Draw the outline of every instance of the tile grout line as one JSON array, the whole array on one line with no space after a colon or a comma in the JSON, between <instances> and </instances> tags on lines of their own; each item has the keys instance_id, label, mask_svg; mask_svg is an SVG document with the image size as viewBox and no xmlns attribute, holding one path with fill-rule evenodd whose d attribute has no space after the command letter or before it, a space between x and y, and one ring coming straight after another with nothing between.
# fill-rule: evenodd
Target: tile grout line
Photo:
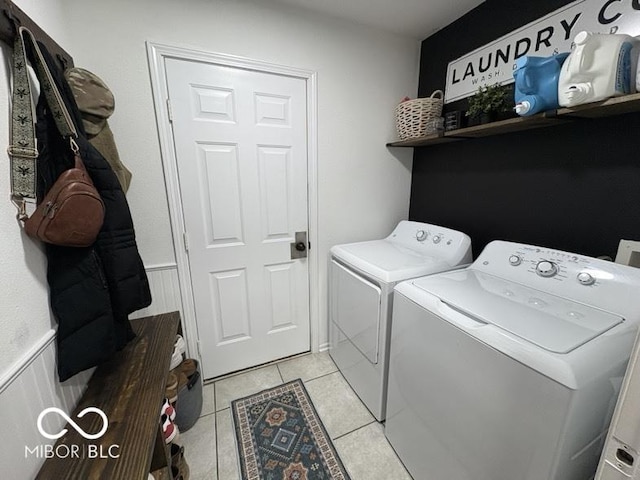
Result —
<instances>
[{"instance_id":1,"label":"tile grout line","mask_svg":"<svg viewBox=\"0 0 640 480\"><path fill-rule=\"evenodd\" d=\"M307 380L303 380L303 383L307 383L333 374L339 372L339 370L334 370L334 371L327 373L322 374L318 376Z\"/></svg>"},{"instance_id":2,"label":"tile grout line","mask_svg":"<svg viewBox=\"0 0 640 480\"><path fill-rule=\"evenodd\" d=\"M380 423L376 421L378 420L373 419L372 421L343 434L340 435L330 440L335 441L342 438L346 436L370 425L376 423Z\"/></svg>"},{"instance_id":3,"label":"tile grout line","mask_svg":"<svg viewBox=\"0 0 640 480\"><path fill-rule=\"evenodd\" d=\"M307 352L303 352L279 359L275 360L236 371L206 380L203 382L205 385L213 383L240 375L247 373L251 371L258 370L283 363L310 355L314 355L309 351Z\"/></svg>"},{"instance_id":4,"label":"tile grout line","mask_svg":"<svg viewBox=\"0 0 640 480\"><path fill-rule=\"evenodd\" d=\"M216 414L217 412L217 387L216 383L218 382L214 382L212 383L213 387L213 413Z\"/></svg>"},{"instance_id":5,"label":"tile grout line","mask_svg":"<svg viewBox=\"0 0 640 480\"><path fill-rule=\"evenodd\" d=\"M216 387L216 382L213 382L213 407L214 423L215 435L214 439L215 439L216 450L215 454L216 458L216 480L223 480L220 477L220 464L219 447L220 443L218 440L219 435L218 426L217 408Z\"/></svg>"},{"instance_id":6,"label":"tile grout line","mask_svg":"<svg viewBox=\"0 0 640 480\"><path fill-rule=\"evenodd\" d=\"M228 409L231 409L231 400L229 403L229 406L223 408L214 412L214 413L218 414L217 413L223 412Z\"/></svg>"},{"instance_id":7,"label":"tile grout line","mask_svg":"<svg viewBox=\"0 0 640 480\"><path fill-rule=\"evenodd\" d=\"M306 356L315 355L309 352L303 352L305 353L298 354L288 357L252 367L230 373L202 381L204 385L216 384L219 381L238 376L249 372L258 370L272 366L276 366L281 375L282 380L283 378L279 366L280 365ZM335 369L332 373L339 370L333 362ZM316 378L327 375L328 374L324 374ZM318 353L324 353L323 351Z\"/></svg>"},{"instance_id":8,"label":"tile grout line","mask_svg":"<svg viewBox=\"0 0 640 480\"><path fill-rule=\"evenodd\" d=\"M214 399L214 425L215 435L214 437L216 448L215 456L216 460L216 479L220 480L220 467L219 444L220 446L219 437L217 412L215 412L215 396ZM215 393L215 385L214 387L214 395Z\"/></svg>"},{"instance_id":9,"label":"tile grout line","mask_svg":"<svg viewBox=\"0 0 640 480\"><path fill-rule=\"evenodd\" d=\"M309 354L302 354L286 360L275 361L270 365L265 365L255 368L248 368L243 371L237 372L227 377L223 377L219 379L209 381L209 384L213 384L214 392L214 411L211 413L217 414L231 407L231 404L217 411L217 398L216 394L217 388L217 383L220 381L247 373L271 366L275 366L280 378L281 385L285 383L284 378L279 365L288 361L303 357ZM304 385L308 383L336 373L340 373L339 369L334 365L335 370L317 376L306 380L301 379ZM341 375L343 379L345 378Z\"/></svg>"}]
</instances>

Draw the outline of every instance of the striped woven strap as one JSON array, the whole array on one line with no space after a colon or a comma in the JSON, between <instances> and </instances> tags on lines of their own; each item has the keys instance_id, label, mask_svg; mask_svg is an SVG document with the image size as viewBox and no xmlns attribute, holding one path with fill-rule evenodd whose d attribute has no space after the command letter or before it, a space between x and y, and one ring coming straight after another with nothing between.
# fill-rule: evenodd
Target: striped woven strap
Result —
<instances>
[{"instance_id":1,"label":"striped woven strap","mask_svg":"<svg viewBox=\"0 0 640 480\"><path fill-rule=\"evenodd\" d=\"M36 198L36 161L38 153L36 146L34 118L34 107L31 92L31 87L28 76L25 48L20 33L15 40L13 56L13 80L11 130L11 142L8 151L11 161L11 174L12 178L11 187L13 196Z\"/></svg>"},{"instance_id":2,"label":"striped woven strap","mask_svg":"<svg viewBox=\"0 0 640 480\"><path fill-rule=\"evenodd\" d=\"M34 52L33 59L33 66L58 130L63 137L70 137L71 141L77 136L77 131L47 65L43 55L35 39L30 31L24 27L19 27L15 40L13 58L13 82L11 128L11 143L8 149L8 153L11 159L11 180L12 200L17 204L27 198L36 198L36 160L38 155L35 132L35 111L27 67L27 58L25 45L28 40Z\"/></svg>"}]
</instances>

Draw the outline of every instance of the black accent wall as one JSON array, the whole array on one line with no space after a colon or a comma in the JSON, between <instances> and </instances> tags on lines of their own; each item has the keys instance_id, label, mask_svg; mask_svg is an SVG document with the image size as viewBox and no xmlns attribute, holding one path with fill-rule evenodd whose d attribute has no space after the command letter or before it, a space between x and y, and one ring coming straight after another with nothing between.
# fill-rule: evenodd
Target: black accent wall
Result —
<instances>
[{"instance_id":1,"label":"black accent wall","mask_svg":"<svg viewBox=\"0 0 640 480\"><path fill-rule=\"evenodd\" d=\"M414 149L411 199L409 216L411 220L433 223L461 230L471 236L475 258L490 240L500 239L550 247L593 256L608 255L614 258L620 238L640 240L640 112L611 118L584 120L539 129ZM449 62L570 2L565 0L543 0L536 2L514 2L510 0L488 0L477 8L422 42L419 96L424 97L445 86L446 69ZM466 100L445 106L445 110L466 109Z\"/></svg>"}]
</instances>

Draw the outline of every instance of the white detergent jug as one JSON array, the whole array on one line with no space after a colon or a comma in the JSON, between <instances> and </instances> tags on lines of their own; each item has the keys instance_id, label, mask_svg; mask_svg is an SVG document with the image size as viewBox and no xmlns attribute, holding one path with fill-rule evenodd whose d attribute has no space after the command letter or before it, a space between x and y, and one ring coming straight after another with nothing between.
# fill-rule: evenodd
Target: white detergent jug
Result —
<instances>
[{"instance_id":1,"label":"white detergent jug","mask_svg":"<svg viewBox=\"0 0 640 480\"><path fill-rule=\"evenodd\" d=\"M640 41L632 36L620 34L600 34L583 31L576 35L574 48L562 67L560 74L558 86L558 97L560 106L571 107L582 104L603 100L610 97L628 94L635 92L636 82L636 71L638 63L638 52L640 48Z\"/></svg>"}]
</instances>

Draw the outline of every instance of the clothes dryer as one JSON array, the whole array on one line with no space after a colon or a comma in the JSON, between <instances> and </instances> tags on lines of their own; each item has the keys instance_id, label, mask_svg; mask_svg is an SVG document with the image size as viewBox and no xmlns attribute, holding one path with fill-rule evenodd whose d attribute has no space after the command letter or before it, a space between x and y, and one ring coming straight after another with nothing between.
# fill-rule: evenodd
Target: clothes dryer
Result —
<instances>
[{"instance_id":1,"label":"clothes dryer","mask_svg":"<svg viewBox=\"0 0 640 480\"><path fill-rule=\"evenodd\" d=\"M466 234L436 225L402 220L391 234L384 239L334 246L330 252L329 280L330 354L343 375L373 415L380 421L385 419L389 335L390 331L393 288L400 281L464 266L471 262L471 241Z\"/></svg>"},{"instance_id":2,"label":"clothes dryer","mask_svg":"<svg viewBox=\"0 0 640 480\"><path fill-rule=\"evenodd\" d=\"M584 480L593 478L640 320L640 270L588 257L540 247L497 241L491 242L469 268L399 283L395 290L390 362L388 406L385 434L415 480L445 479L468 480Z\"/></svg>"}]
</instances>

